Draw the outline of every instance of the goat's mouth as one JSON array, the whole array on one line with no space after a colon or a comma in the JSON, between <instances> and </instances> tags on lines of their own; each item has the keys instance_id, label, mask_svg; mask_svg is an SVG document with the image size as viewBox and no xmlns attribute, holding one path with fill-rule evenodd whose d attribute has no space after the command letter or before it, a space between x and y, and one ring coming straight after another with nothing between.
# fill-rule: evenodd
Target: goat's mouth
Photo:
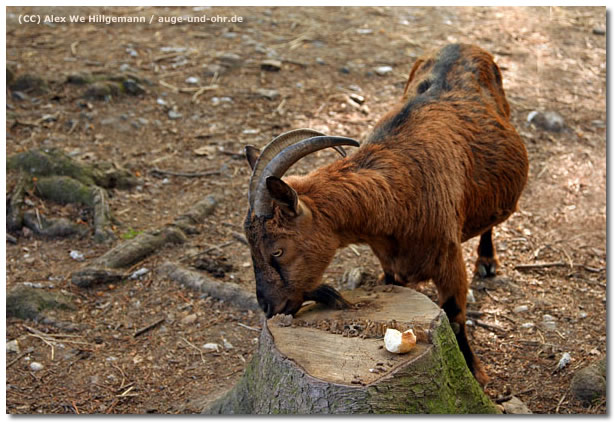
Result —
<instances>
[{"instance_id":1,"label":"goat's mouth","mask_svg":"<svg viewBox=\"0 0 615 426\"><path fill-rule=\"evenodd\" d=\"M304 301L313 301L324 304L328 307L335 309L346 309L352 307L351 303L344 299L342 295L335 289L327 285L320 285L317 289L305 294ZM277 314L290 315L294 316L303 305L303 301L300 302L294 301L288 299L277 306L264 300L260 300L259 303L265 314L266 318L270 318Z\"/></svg>"}]
</instances>

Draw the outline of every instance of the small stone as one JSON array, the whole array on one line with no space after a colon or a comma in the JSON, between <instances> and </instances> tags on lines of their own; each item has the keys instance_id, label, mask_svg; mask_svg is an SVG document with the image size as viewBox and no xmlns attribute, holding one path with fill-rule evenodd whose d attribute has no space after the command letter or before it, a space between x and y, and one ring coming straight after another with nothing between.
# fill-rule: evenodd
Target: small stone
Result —
<instances>
[{"instance_id":1,"label":"small stone","mask_svg":"<svg viewBox=\"0 0 615 426\"><path fill-rule=\"evenodd\" d=\"M145 93L145 89L138 82L133 79L127 79L122 82L122 85L126 93L135 96Z\"/></svg>"},{"instance_id":2,"label":"small stone","mask_svg":"<svg viewBox=\"0 0 615 426\"><path fill-rule=\"evenodd\" d=\"M351 99L358 104L361 105L365 102L365 98L362 96L354 93L350 93L352 94L349 94L349 98Z\"/></svg>"},{"instance_id":3,"label":"small stone","mask_svg":"<svg viewBox=\"0 0 615 426\"><path fill-rule=\"evenodd\" d=\"M516 307L513 310L514 313L520 313L527 312L529 309L527 305L520 305Z\"/></svg>"},{"instance_id":4,"label":"small stone","mask_svg":"<svg viewBox=\"0 0 615 426\"><path fill-rule=\"evenodd\" d=\"M182 118L183 115L177 111L173 109L172 109L168 111L168 117L173 120L174 120Z\"/></svg>"},{"instance_id":5,"label":"small stone","mask_svg":"<svg viewBox=\"0 0 615 426\"><path fill-rule=\"evenodd\" d=\"M220 62L225 65L232 66L238 66L241 62L242 61L240 56L234 53L230 52L222 52L216 56L216 59Z\"/></svg>"},{"instance_id":6,"label":"small stone","mask_svg":"<svg viewBox=\"0 0 615 426\"><path fill-rule=\"evenodd\" d=\"M561 356L556 368L559 370L563 369L564 368L569 364L571 360L571 356L570 353L566 352Z\"/></svg>"},{"instance_id":7,"label":"small stone","mask_svg":"<svg viewBox=\"0 0 615 426\"><path fill-rule=\"evenodd\" d=\"M41 363L37 362L32 362L30 365L30 369L33 371L39 371L43 369L44 367Z\"/></svg>"},{"instance_id":8,"label":"small stone","mask_svg":"<svg viewBox=\"0 0 615 426\"><path fill-rule=\"evenodd\" d=\"M340 73L344 74L348 74L350 73L350 69L346 66L343 66L339 69Z\"/></svg>"},{"instance_id":9,"label":"small stone","mask_svg":"<svg viewBox=\"0 0 615 426\"><path fill-rule=\"evenodd\" d=\"M221 351L220 350L220 346L216 343L207 343L203 345L202 348L206 350L213 350L217 352Z\"/></svg>"},{"instance_id":10,"label":"small stone","mask_svg":"<svg viewBox=\"0 0 615 426\"><path fill-rule=\"evenodd\" d=\"M19 353L20 351L19 345L17 340L12 340L6 343L6 352L9 353Z\"/></svg>"},{"instance_id":11,"label":"small stone","mask_svg":"<svg viewBox=\"0 0 615 426\"><path fill-rule=\"evenodd\" d=\"M167 105L167 102L163 99L159 97L159 99L158 97L156 101L157 103L157 104L162 106Z\"/></svg>"},{"instance_id":12,"label":"small stone","mask_svg":"<svg viewBox=\"0 0 615 426\"><path fill-rule=\"evenodd\" d=\"M71 258L77 261L84 261L85 259L84 255L80 252L76 250L71 250L69 254Z\"/></svg>"},{"instance_id":13,"label":"small stone","mask_svg":"<svg viewBox=\"0 0 615 426\"><path fill-rule=\"evenodd\" d=\"M192 77L188 77L185 81L187 84L191 84L195 85L199 83L200 79L198 77L190 76Z\"/></svg>"},{"instance_id":14,"label":"small stone","mask_svg":"<svg viewBox=\"0 0 615 426\"><path fill-rule=\"evenodd\" d=\"M319 57L315 59L316 63L319 65L326 65L326 62L321 58Z\"/></svg>"},{"instance_id":15,"label":"small stone","mask_svg":"<svg viewBox=\"0 0 615 426\"><path fill-rule=\"evenodd\" d=\"M13 91L12 94L13 99L20 101L23 101L28 99L28 95L27 97L23 92L19 91Z\"/></svg>"},{"instance_id":16,"label":"small stone","mask_svg":"<svg viewBox=\"0 0 615 426\"><path fill-rule=\"evenodd\" d=\"M502 405L506 414L533 414L528 408L521 400L516 397L512 397L509 401L503 402Z\"/></svg>"},{"instance_id":17,"label":"small stone","mask_svg":"<svg viewBox=\"0 0 615 426\"><path fill-rule=\"evenodd\" d=\"M340 285L343 289L353 290L359 287L363 281L364 275L362 269L357 267L358 268L353 268L346 271L343 275L341 280Z\"/></svg>"},{"instance_id":18,"label":"small stone","mask_svg":"<svg viewBox=\"0 0 615 426\"><path fill-rule=\"evenodd\" d=\"M553 132L558 132L562 131L565 127L565 123L563 117L557 113L553 111L540 112L538 111L533 111L528 114L527 121L542 129Z\"/></svg>"},{"instance_id":19,"label":"small stone","mask_svg":"<svg viewBox=\"0 0 615 426\"><path fill-rule=\"evenodd\" d=\"M392 72L393 70L394 69L390 66L382 66L378 67L374 70L378 75L383 76L388 74Z\"/></svg>"},{"instance_id":20,"label":"small stone","mask_svg":"<svg viewBox=\"0 0 615 426\"><path fill-rule=\"evenodd\" d=\"M260 96L270 100L274 100L280 96L279 92L275 89L271 89L259 88L260 89L256 89L254 93Z\"/></svg>"},{"instance_id":21,"label":"small stone","mask_svg":"<svg viewBox=\"0 0 615 426\"><path fill-rule=\"evenodd\" d=\"M260 65L260 68L265 71L273 72L277 72L281 70L282 66L282 62L278 60L272 59L267 59L263 61L262 61Z\"/></svg>"},{"instance_id":22,"label":"small stone","mask_svg":"<svg viewBox=\"0 0 615 426\"><path fill-rule=\"evenodd\" d=\"M237 33L233 32L227 32L222 35L223 38L232 39L236 38L237 37Z\"/></svg>"},{"instance_id":23,"label":"small stone","mask_svg":"<svg viewBox=\"0 0 615 426\"><path fill-rule=\"evenodd\" d=\"M96 82L89 85L83 96L84 98L89 99L102 100L106 100L111 97L119 94L120 90L118 85L114 83L110 82Z\"/></svg>"},{"instance_id":24,"label":"small stone","mask_svg":"<svg viewBox=\"0 0 615 426\"><path fill-rule=\"evenodd\" d=\"M573 395L578 399L587 403L591 403L600 398L606 396L606 358L604 358L596 363L595 363L576 372L571 381L571 390Z\"/></svg>"},{"instance_id":25,"label":"small stone","mask_svg":"<svg viewBox=\"0 0 615 426\"><path fill-rule=\"evenodd\" d=\"M134 272L130 275L130 279L137 279L146 274L149 272L149 269L143 267Z\"/></svg>"},{"instance_id":26,"label":"small stone","mask_svg":"<svg viewBox=\"0 0 615 426\"><path fill-rule=\"evenodd\" d=\"M520 328L527 329L529 329L535 327L535 324L531 322L528 322L521 324Z\"/></svg>"},{"instance_id":27,"label":"small stone","mask_svg":"<svg viewBox=\"0 0 615 426\"><path fill-rule=\"evenodd\" d=\"M578 318L580 319L584 319L589 315L585 312L581 312L578 314Z\"/></svg>"},{"instance_id":28,"label":"small stone","mask_svg":"<svg viewBox=\"0 0 615 426\"><path fill-rule=\"evenodd\" d=\"M374 32L373 29L365 28L361 28L356 30L356 32L359 34L365 35L372 34Z\"/></svg>"},{"instance_id":29,"label":"small stone","mask_svg":"<svg viewBox=\"0 0 615 426\"><path fill-rule=\"evenodd\" d=\"M606 28L601 26L597 26L592 29L592 33L596 35L605 35L606 33Z\"/></svg>"},{"instance_id":30,"label":"small stone","mask_svg":"<svg viewBox=\"0 0 615 426\"><path fill-rule=\"evenodd\" d=\"M226 338L222 337L223 345L226 350L230 350L234 348L234 347Z\"/></svg>"},{"instance_id":31,"label":"small stone","mask_svg":"<svg viewBox=\"0 0 615 426\"><path fill-rule=\"evenodd\" d=\"M195 314L189 314L181 320L181 323L185 325L189 325L194 323L197 319L197 315Z\"/></svg>"}]
</instances>

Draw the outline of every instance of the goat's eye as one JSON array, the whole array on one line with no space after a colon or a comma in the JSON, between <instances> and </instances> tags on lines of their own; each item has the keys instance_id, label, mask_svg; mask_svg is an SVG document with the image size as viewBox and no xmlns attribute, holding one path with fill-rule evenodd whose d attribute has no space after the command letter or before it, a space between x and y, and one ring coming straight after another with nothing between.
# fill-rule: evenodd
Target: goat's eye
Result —
<instances>
[{"instance_id":1,"label":"goat's eye","mask_svg":"<svg viewBox=\"0 0 615 426\"><path fill-rule=\"evenodd\" d=\"M278 257L282 256L283 252L283 250L281 249L277 249L277 250L272 253L272 254L274 257Z\"/></svg>"}]
</instances>

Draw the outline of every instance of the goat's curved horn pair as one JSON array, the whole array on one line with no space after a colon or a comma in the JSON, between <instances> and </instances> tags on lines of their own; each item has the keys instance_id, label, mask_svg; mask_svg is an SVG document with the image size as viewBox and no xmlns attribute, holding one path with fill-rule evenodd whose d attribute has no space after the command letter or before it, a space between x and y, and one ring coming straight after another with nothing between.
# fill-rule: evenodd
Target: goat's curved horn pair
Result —
<instances>
[{"instance_id":1,"label":"goat's curved horn pair","mask_svg":"<svg viewBox=\"0 0 615 426\"><path fill-rule=\"evenodd\" d=\"M300 129L287 132L277 137L266 146L254 165L249 187L249 199L250 207L256 216L271 216L273 205L272 200L266 188L266 178L270 176L281 178L290 167L300 159L316 151L331 147L337 150L343 156L347 155L341 146L345 145L358 147L360 144L356 140L343 137L326 136L319 132L309 129ZM250 155L247 151L255 149L246 147L246 154Z\"/></svg>"}]
</instances>

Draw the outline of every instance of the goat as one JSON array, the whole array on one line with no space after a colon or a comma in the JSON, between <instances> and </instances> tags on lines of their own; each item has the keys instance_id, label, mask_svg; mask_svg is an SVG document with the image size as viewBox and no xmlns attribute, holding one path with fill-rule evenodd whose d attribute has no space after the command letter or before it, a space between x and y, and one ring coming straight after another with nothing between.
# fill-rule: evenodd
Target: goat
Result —
<instances>
[{"instance_id":1,"label":"goat","mask_svg":"<svg viewBox=\"0 0 615 426\"><path fill-rule=\"evenodd\" d=\"M334 288L319 283L338 248L357 243L369 244L383 268L382 280L386 283L401 285L432 279L437 288L440 305L447 315L469 368L483 386L489 380L468 342L465 329L466 298L468 285L461 243L480 234L475 272L482 277L494 275L498 264L492 240L492 228L505 220L515 211L528 174L528 159L524 143L510 122L510 108L505 97L500 70L489 53L474 45L452 44L417 60L412 68L400 102L378 122L364 143L354 154L312 171L306 175L281 178L291 165L309 153L332 146L343 154L342 145L359 146L358 142L347 138L326 136L313 130L303 129L288 132L273 140L262 152L251 146L246 147L246 156L253 171L249 191L249 209L244 225L254 267L257 300L268 318L277 313L295 314L305 300L313 300L342 308L349 305Z\"/></svg>"}]
</instances>

